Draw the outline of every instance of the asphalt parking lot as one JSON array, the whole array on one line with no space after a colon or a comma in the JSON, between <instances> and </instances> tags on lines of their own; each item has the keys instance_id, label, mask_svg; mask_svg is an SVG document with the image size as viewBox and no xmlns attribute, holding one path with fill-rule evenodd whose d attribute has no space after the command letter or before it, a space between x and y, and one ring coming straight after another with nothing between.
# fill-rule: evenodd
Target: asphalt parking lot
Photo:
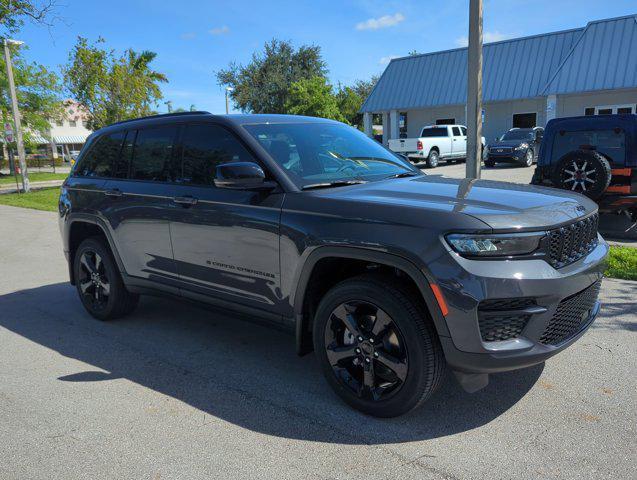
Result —
<instances>
[{"instance_id":1,"label":"asphalt parking lot","mask_svg":"<svg viewBox=\"0 0 637 480\"><path fill-rule=\"evenodd\" d=\"M86 315L68 280L54 213L0 206L0 479L202 478L379 478L634 478L637 458L637 283L606 279L602 290L603 310L593 327L579 342L544 365L492 377L489 387L473 395L462 392L451 377L424 408L398 419L379 420L357 413L342 404L323 381L313 355L297 358L291 336L221 313L166 299L143 298L136 313L122 320L103 324Z\"/></svg>"}]
</instances>

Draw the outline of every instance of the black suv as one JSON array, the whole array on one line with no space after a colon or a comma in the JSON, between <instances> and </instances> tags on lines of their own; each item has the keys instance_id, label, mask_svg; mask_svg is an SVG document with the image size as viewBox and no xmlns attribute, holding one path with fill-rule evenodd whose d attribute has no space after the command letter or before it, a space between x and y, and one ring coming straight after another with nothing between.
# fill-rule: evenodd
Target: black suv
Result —
<instances>
[{"instance_id":1,"label":"black suv","mask_svg":"<svg viewBox=\"0 0 637 480\"><path fill-rule=\"evenodd\" d=\"M633 222L637 222L637 115L631 114L571 117L555 119L548 122L539 155L537 167L532 180L533 184L551 186L581 193L596 201L603 212L624 212L630 215Z\"/></svg>"},{"instance_id":2,"label":"black suv","mask_svg":"<svg viewBox=\"0 0 637 480\"><path fill-rule=\"evenodd\" d=\"M205 113L182 113L122 122L97 131L90 137L60 194L59 217L71 279L85 308L96 318L107 321L133 311L140 294L165 294L204 302L272 322L294 331L299 354L315 351L329 384L349 404L372 415L395 416L410 410L429 397L441 381L447 364L465 389L472 392L487 385L489 373L525 367L544 361L582 336L599 311L598 295L608 247L597 233L597 206L583 196L553 189L485 181L457 180L427 175L355 129L334 121L307 117L272 115L215 116Z\"/></svg>"},{"instance_id":3,"label":"black suv","mask_svg":"<svg viewBox=\"0 0 637 480\"><path fill-rule=\"evenodd\" d=\"M527 167L531 167L536 160L540 147L544 131L542 127L536 127L532 128L513 128L487 147L487 156L484 162L486 167L492 167L499 163L513 163L519 166Z\"/></svg>"}]
</instances>

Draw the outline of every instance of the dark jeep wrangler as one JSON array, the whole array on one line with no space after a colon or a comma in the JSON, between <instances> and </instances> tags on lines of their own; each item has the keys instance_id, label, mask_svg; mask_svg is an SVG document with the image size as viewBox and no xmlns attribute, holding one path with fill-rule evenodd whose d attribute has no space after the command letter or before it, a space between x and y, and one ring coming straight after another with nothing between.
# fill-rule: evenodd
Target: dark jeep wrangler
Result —
<instances>
[{"instance_id":1,"label":"dark jeep wrangler","mask_svg":"<svg viewBox=\"0 0 637 480\"><path fill-rule=\"evenodd\" d=\"M596 201L601 211L629 213L633 222L637 222L637 115L631 114L558 118L548 122L541 146L536 169L532 180L533 184L551 186L581 193Z\"/></svg>"},{"instance_id":2,"label":"dark jeep wrangler","mask_svg":"<svg viewBox=\"0 0 637 480\"><path fill-rule=\"evenodd\" d=\"M71 280L90 315L106 321L132 312L140 294L165 294L199 301L266 320L294 331L299 354L314 350L330 386L350 405L372 415L395 417L425 402L439 384L448 365L465 389L474 391L487 385L489 373L523 368L543 361L575 342L588 328L599 311L598 295L608 247L597 232L597 205L582 195L541 187L430 177L353 128L334 121L296 116L262 115L216 116L202 112L158 116L118 123L92 134L60 193L59 216Z\"/></svg>"}]
</instances>

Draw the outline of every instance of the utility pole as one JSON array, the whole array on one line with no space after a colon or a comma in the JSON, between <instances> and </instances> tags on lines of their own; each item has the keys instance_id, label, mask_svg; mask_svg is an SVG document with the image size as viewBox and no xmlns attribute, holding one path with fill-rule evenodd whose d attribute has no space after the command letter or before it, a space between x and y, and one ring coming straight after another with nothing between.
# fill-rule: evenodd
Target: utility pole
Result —
<instances>
[{"instance_id":1,"label":"utility pole","mask_svg":"<svg viewBox=\"0 0 637 480\"><path fill-rule=\"evenodd\" d=\"M470 0L469 15L467 90L467 143L466 178L480 178L480 172L482 156L482 144L481 140L482 134L482 28L483 24L482 15L482 0Z\"/></svg>"},{"instance_id":2,"label":"utility pole","mask_svg":"<svg viewBox=\"0 0 637 480\"><path fill-rule=\"evenodd\" d=\"M169 100L163 103L166 105L167 105L167 109L168 113L172 113L172 101Z\"/></svg>"},{"instance_id":3,"label":"utility pole","mask_svg":"<svg viewBox=\"0 0 637 480\"><path fill-rule=\"evenodd\" d=\"M231 92L235 89L232 87L226 87L225 90L225 104L226 114L229 114L229 92Z\"/></svg>"},{"instance_id":4,"label":"utility pole","mask_svg":"<svg viewBox=\"0 0 637 480\"><path fill-rule=\"evenodd\" d=\"M30 190L22 133L20 116L15 86L9 49L9 44L16 45L20 45L24 42L3 38L5 60L9 85L13 113L15 125L15 134L20 168L22 176L22 183L24 192L29 192Z\"/></svg>"}]
</instances>

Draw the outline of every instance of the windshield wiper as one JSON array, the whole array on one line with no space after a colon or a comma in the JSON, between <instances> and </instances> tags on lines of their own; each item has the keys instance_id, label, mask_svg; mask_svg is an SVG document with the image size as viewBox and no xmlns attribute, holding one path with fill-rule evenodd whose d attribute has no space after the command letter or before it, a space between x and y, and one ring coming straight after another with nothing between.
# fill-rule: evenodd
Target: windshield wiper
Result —
<instances>
[{"instance_id":1,"label":"windshield wiper","mask_svg":"<svg viewBox=\"0 0 637 480\"><path fill-rule=\"evenodd\" d=\"M367 183L363 180L340 180L338 181L329 182L310 184L306 185L302 187L302 190L306 190L324 188L352 185Z\"/></svg>"},{"instance_id":2,"label":"windshield wiper","mask_svg":"<svg viewBox=\"0 0 637 480\"><path fill-rule=\"evenodd\" d=\"M401 178L416 176L422 175L422 173L419 173L411 171L406 171L408 172L404 172L387 176L388 177L384 177L384 179Z\"/></svg>"}]
</instances>

